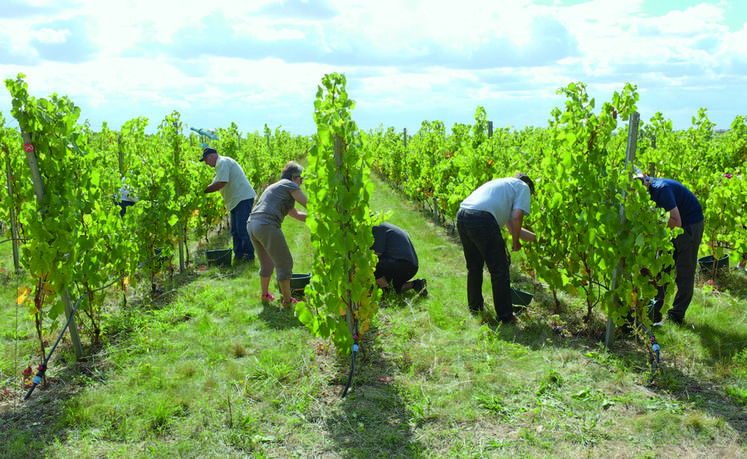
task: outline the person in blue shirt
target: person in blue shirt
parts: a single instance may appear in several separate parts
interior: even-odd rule
[[[682,323],[693,296],[698,253],[704,230],[704,220],[702,208],[697,198],[692,192],[679,182],[671,179],[655,178],[641,174],[635,176],[642,181],[656,207],[664,209],[669,215],[667,226],[671,228],[680,227],[684,232],[673,240],[674,250],[674,267],[676,271],[675,280],[677,290],[672,307],[667,313],[668,319],[678,324]],[[667,284],[658,288],[658,293],[651,309],[653,323],[661,325],[662,317],[661,310],[663,305]]]

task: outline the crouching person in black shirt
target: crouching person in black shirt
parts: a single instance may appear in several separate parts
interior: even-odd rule
[[[372,228],[374,239],[374,244],[372,248],[378,259],[375,271],[376,284],[386,292],[392,289],[398,294],[412,289],[422,296],[427,296],[427,289],[426,280],[421,278],[412,280],[418,270],[418,258],[413,245],[407,233],[400,228],[392,224],[385,222]]]

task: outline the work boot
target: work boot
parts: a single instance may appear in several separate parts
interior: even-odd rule
[[[512,314],[509,318],[502,319],[500,320],[502,323],[507,325],[510,324],[514,325],[519,323],[519,319],[516,315]]]
[[[668,315],[668,321],[670,321],[678,325],[683,325],[683,318],[680,317],[674,314],[670,310],[667,315]]]

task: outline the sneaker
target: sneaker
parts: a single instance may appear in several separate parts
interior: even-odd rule
[[[296,298],[292,297],[291,296],[291,300],[288,302],[287,303],[284,299],[282,302],[282,304],[284,307],[289,306],[295,307],[296,304],[300,302],[303,302],[303,300],[297,300]]]
[[[663,301],[661,300],[653,299],[648,303],[647,307],[649,318],[652,323],[661,323],[663,319],[661,312],[661,309],[663,305]]]
[[[276,298],[272,293],[268,292],[267,294],[262,294],[261,297],[262,302],[266,304],[271,302],[275,300]]]
[[[424,296],[424,297],[428,295],[427,288],[427,283],[425,279],[420,278],[412,281],[412,287],[419,295]]]

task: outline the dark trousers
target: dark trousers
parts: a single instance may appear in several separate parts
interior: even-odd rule
[[[497,318],[502,321],[509,321],[513,316],[510,285],[509,262],[506,250],[506,244],[501,233],[501,229],[493,216],[488,212],[460,209],[457,215],[457,229],[462,245],[468,272],[467,284],[468,304],[470,310],[477,311],[484,309],[484,299],[482,294],[483,270],[486,265],[490,274],[495,309]]]
[[[240,202],[235,208],[230,211],[230,228],[233,241],[234,259],[246,258],[253,259],[255,255],[253,246],[247,230],[247,223],[250,214],[253,207],[254,199],[248,199]]]
[[[677,289],[672,308],[668,312],[669,317],[675,321],[680,322],[684,319],[685,314],[693,297],[695,276],[697,266],[698,250],[701,243],[704,229],[704,221],[689,225],[683,226],[683,233],[673,240],[674,254],[675,281]],[[659,287],[656,301],[654,305],[654,315],[653,319],[656,323],[661,320],[661,310],[665,296],[667,285]],[[671,270],[671,265],[667,270]]]
[[[385,277],[388,283],[392,284],[395,292],[400,293],[403,285],[415,276],[419,268],[408,261],[398,260],[381,256],[377,263],[374,275],[376,279]]]

